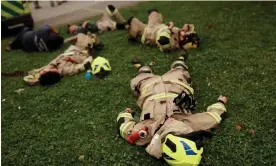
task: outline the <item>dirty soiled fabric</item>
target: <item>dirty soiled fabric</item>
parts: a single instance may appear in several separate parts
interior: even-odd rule
[[[148,24],[145,24],[135,17],[130,19],[128,22],[127,33],[128,31],[128,38],[133,38],[139,41],[144,44],[157,46],[161,51],[172,50],[178,48],[178,33],[179,29],[175,27],[171,31],[167,25],[163,23],[163,18],[161,14],[155,11],[153,13],[152,11],[148,17]],[[160,36],[164,36],[168,38],[169,42],[166,47],[162,46],[158,43]]]
[[[119,113],[117,120],[120,136],[125,139],[128,140],[132,134],[146,128],[148,134],[144,137],[134,141],[135,144],[140,146],[147,145],[146,151],[151,155],[160,158],[162,154],[161,143],[168,133],[173,133],[176,135],[184,135],[194,131],[205,130],[212,128],[219,124],[221,121],[220,115],[224,113],[226,110],[225,106],[221,103],[215,103],[208,107],[206,112],[193,114],[188,110],[181,109],[172,101],[176,96],[183,91],[189,95],[194,95],[194,91],[190,84],[190,75],[184,62],[177,61],[172,64],[178,64],[178,67],[172,67],[170,71],[161,76],[154,75],[149,67],[145,66],[140,68],[136,77],[131,80],[131,88],[133,92],[137,97],[137,104],[142,110],[139,121],[137,123],[129,112],[123,112]],[[156,139],[153,139],[154,135]]]
[[[61,54],[59,55],[47,65],[40,68],[29,71],[27,76],[24,77],[24,81],[28,84],[30,85],[34,85],[38,83],[39,82],[40,72],[43,71],[48,71],[51,69],[56,68],[61,75],[62,76],[73,75],[81,72],[85,70],[84,65],[85,64],[89,62],[92,62],[92,58],[93,57],[88,54],[87,45],[90,44],[93,46],[98,39],[96,39],[96,36],[92,35],[90,36],[82,34],[78,34],[76,44],[71,46]]]

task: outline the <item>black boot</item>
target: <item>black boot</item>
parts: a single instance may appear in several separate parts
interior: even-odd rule
[[[131,62],[134,68],[138,69],[139,71],[140,68],[144,66],[144,62],[143,64],[140,59],[136,57],[134,57]]]
[[[154,13],[154,11],[158,13],[160,12],[156,9],[149,9],[148,11],[148,15],[150,15],[153,11]]]

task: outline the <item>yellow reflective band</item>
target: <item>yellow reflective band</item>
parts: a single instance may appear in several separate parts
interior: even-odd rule
[[[162,31],[170,29],[166,26],[165,26],[161,28],[157,31],[157,37],[158,35],[158,34],[162,33]],[[166,33],[168,33],[167,31]]]
[[[24,77],[23,80],[27,82],[28,81],[31,79],[39,79],[40,75],[39,73],[33,73],[35,74],[30,74]]]
[[[185,66],[186,69],[188,69],[188,68],[183,61],[177,60],[179,61],[175,61],[173,64],[173,65],[176,64],[183,64],[181,65]]]
[[[2,10],[1,11],[1,16],[5,17],[6,18],[14,17],[12,15]]]
[[[29,5],[27,1],[26,1],[24,5],[23,3],[24,9],[25,14],[26,13],[30,13]]]
[[[133,119],[132,115],[129,113],[120,113],[118,117],[117,116],[117,121],[118,123],[119,119],[123,117],[124,118]]]
[[[195,33],[195,28],[194,24],[189,24],[190,29],[189,32],[194,33]]]
[[[164,31],[162,31],[166,29],[166,27],[164,27],[160,29],[157,33],[156,43],[162,52],[164,48],[165,49],[172,47],[171,46],[171,36],[168,32]],[[164,45],[160,45],[158,41],[159,40],[161,36],[165,36],[165,37],[169,38],[170,42],[169,44]]]
[[[145,44],[145,35],[148,28],[147,26],[144,30],[144,32],[141,39],[142,44]]]
[[[113,28],[114,26],[115,28],[117,23],[113,21],[112,24]]]
[[[177,97],[179,95],[172,93],[159,93],[161,94],[157,94],[150,96],[152,97],[147,98],[146,101],[148,100],[152,100],[164,98],[168,98],[171,97],[169,98],[173,97]]]
[[[192,48],[192,42],[188,42],[190,43],[187,43],[182,47],[187,50],[187,49]]]
[[[194,89],[189,86],[188,85],[177,80],[171,80],[169,81],[177,84],[178,84],[182,86],[186,89],[193,95],[194,95]]]
[[[13,5],[7,1],[4,1],[4,3],[3,1],[1,5],[5,6],[15,12],[19,14],[24,14],[24,10],[21,9],[16,6]]]
[[[117,8],[115,9],[113,13],[112,14],[108,7],[106,7],[106,12],[107,12],[109,16],[113,16],[113,15],[117,14],[118,11]]]
[[[149,87],[153,85],[158,81],[160,80],[158,80],[149,84],[145,85],[145,87],[143,87],[141,94],[142,95],[146,93]]]
[[[127,133],[127,132],[124,131],[126,130],[131,126],[129,125],[133,125],[136,123],[134,122],[128,122],[126,123],[121,125],[120,129],[120,133],[123,138],[125,138],[125,137]]]
[[[223,112],[228,112],[226,110],[226,106],[225,108],[224,104],[220,103],[216,103],[212,105],[207,108],[207,110],[214,109],[219,109],[225,111]]]
[[[207,113],[213,117],[217,122],[218,123],[220,123],[222,119],[221,118],[217,112],[205,112]]]
[[[145,94],[150,86],[152,86],[154,83],[150,84],[147,84],[142,90],[141,95]]]

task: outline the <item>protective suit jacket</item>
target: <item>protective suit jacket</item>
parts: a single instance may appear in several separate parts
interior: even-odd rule
[[[94,35],[90,35],[78,34],[77,37],[77,41],[75,45],[72,45],[66,50],[61,54],[59,55],[47,65],[40,68],[29,71],[27,76],[25,76],[23,80],[29,85],[33,85],[39,82],[40,72],[44,70],[48,70],[53,68],[57,68],[58,72],[63,76],[72,75],[79,73],[85,70],[84,65],[88,62],[92,62],[93,58],[89,54],[87,49],[88,45],[92,46],[99,42],[99,40]]]
[[[129,142],[141,146],[149,144],[147,148],[148,153],[158,158],[161,157],[162,150],[161,149],[161,140],[169,133],[173,133],[176,135],[184,135],[196,131],[209,129],[215,126],[221,122],[221,117],[219,116],[227,110],[222,103],[216,103],[208,107],[206,112],[193,114],[188,110],[179,108],[173,101],[176,96],[183,91],[188,95],[194,95],[194,91],[190,84],[191,80],[185,63],[181,61],[175,61],[172,66],[178,66],[173,68],[162,76],[154,75],[149,67],[145,66],[140,69],[137,76],[131,80],[131,89],[137,96],[137,103],[142,111],[138,122],[135,121],[130,112],[122,112],[118,115],[117,120],[120,136]],[[148,132],[141,138],[135,140],[131,140],[134,133],[136,133],[142,129]],[[151,143],[154,135],[158,135],[158,140]]]

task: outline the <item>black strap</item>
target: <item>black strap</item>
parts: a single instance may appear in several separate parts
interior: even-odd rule
[[[184,110],[184,109],[187,110],[194,111],[195,109],[196,104],[195,101],[194,96],[186,93],[187,92],[182,91],[176,98],[174,98],[173,102],[179,107]]]

